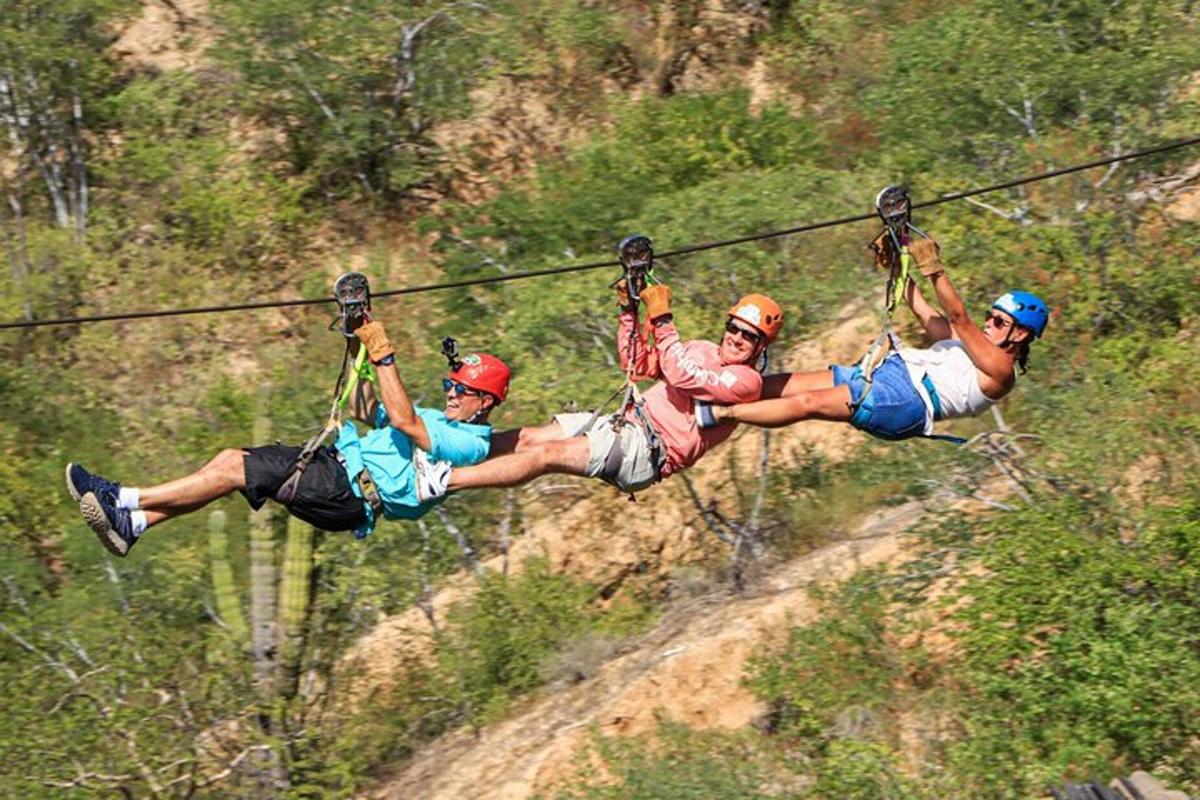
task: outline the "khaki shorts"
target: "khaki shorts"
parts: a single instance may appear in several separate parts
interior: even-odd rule
[[[599,415],[588,430],[583,430],[592,419],[592,413],[564,413],[555,416],[554,421],[558,423],[570,437],[585,435],[589,443],[589,458],[585,474],[589,477],[597,477],[616,486],[622,492],[635,493],[659,481],[659,471],[656,467],[644,432],[638,424],[628,421],[618,432],[613,430],[611,415]],[[613,448],[619,443],[619,462]],[[611,454],[615,463],[609,464]]]

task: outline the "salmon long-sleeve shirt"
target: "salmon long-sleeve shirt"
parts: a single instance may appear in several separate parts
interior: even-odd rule
[[[751,402],[760,399],[763,382],[760,373],[748,365],[721,364],[718,344],[702,340],[682,341],[672,321],[654,328],[658,361],[655,385],[643,393],[645,413],[664,444],[667,456],[661,473],[664,478],[695,463],[706,451],[728,438],[736,426],[727,424],[701,430],[695,418],[694,402],[698,400],[723,405]],[[617,340],[623,370],[628,370],[629,346],[636,320],[632,313],[620,312]],[[636,362],[639,373],[645,373],[648,354],[639,342]]]

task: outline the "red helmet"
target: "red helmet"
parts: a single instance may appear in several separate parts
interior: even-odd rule
[[[504,401],[508,394],[511,372],[509,368],[500,358],[484,353],[471,353],[463,356],[459,368],[450,370],[449,377],[470,388],[493,395],[498,403]]]
[[[765,336],[768,345],[775,340],[783,325],[783,309],[769,297],[759,294],[750,294],[741,298],[728,312],[730,317],[735,318],[753,327]]]

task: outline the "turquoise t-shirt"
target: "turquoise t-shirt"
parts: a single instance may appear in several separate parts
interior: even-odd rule
[[[417,519],[445,500],[444,496],[421,504],[417,498],[415,472],[412,461],[414,445],[407,435],[389,425],[385,408],[380,403],[375,420],[375,428],[360,436],[353,422],[344,422],[335,446],[344,458],[354,495],[361,497],[361,492],[354,478],[365,465],[375,483],[381,497],[383,515],[388,519]],[[416,413],[424,422],[431,441],[430,460],[450,462],[453,466],[466,466],[482,462],[489,453],[492,428],[489,424],[474,424],[448,419],[442,411],[416,407]],[[374,511],[365,503],[368,521],[354,533],[359,538],[366,538],[375,528]]]

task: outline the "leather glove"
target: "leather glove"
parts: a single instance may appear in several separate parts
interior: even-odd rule
[[[644,288],[641,293],[641,298],[646,307],[647,319],[652,320],[671,314],[670,304],[672,297],[672,293],[669,287],[663,283]]]
[[[924,277],[931,278],[944,273],[944,266],[940,259],[940,246],[937,241],[932,239],[917,239],[909,244],[908,251]]]
[[[372,321],[364,324],[355,330],[355,334],[367,348],[369,358],[373,363],[377,363],[388,356],[395,354],[395,350],[382,323],[376,321]]]
[[[895,245],[887,230],[883,230],[868,246],[874,252],[874,262],[875,266],[885,272],[889,272],[896,256]]]

